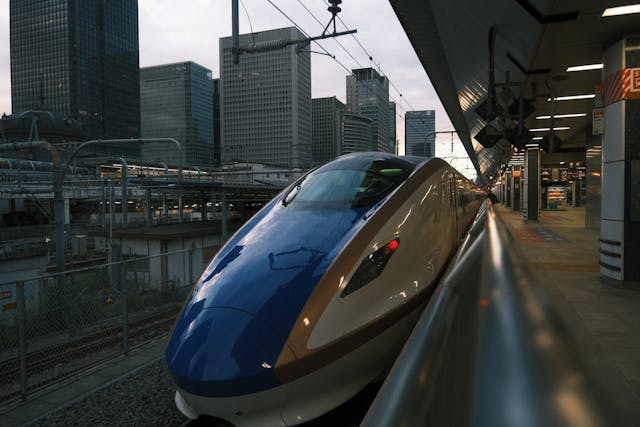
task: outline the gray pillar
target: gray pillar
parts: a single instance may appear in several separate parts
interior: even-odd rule
[[[162,199],[162,213],[164,216],[164,221],[167,222],[168,217],[168,213],[167,198],[166,194],[163,194]]]
[[[148,189],[145,191],[146,201],[146,226],[149,227],[153,225],[153,219],[152,202],[151,191],[152,190]]]
[[[102,227],[104,227],[106,222],[106,200],[105,183],[103,178],[101,181],[101,196],[100,217],[100,223]]]
[[[207,211],[206,199],[205,198],[204,193],[202,190],[200,193],[201,214],[201,221],[206,221]]]
[[[122,220],[122,227],[127,229],[128,225],[128,167],[127,163],[123,159],[122,163],[121,190]]]
[[[65,271],[65,202],[63,196],[63,192],[61,188],[56,188],[54,191],[54,214],[55,222],[56,244],[56,265],[57,273],[61,273]],[[63,276],[59,276],[60,281]]]
[[[510,207],[512,206],[512,174],[509,170],[505,176],[506,176],[505,183],[505,202],[506,200],[505,206]]]
[[[216,192],[214,191],[213,190],[211,194],[212,210],[212,220],[215,220],[216,218]]]
[[[640,264],[637,257],[640,252],[640,120],[640,101],[638,92],[632,92],[632,88],[640,88],[640,36],[631,36],[616,43],[605,51],[603,57],[603,69],[604,131],[602,161],[602,192],[600,242],[600,271],[602,275],[616,280],[631,281],[640,281]],[[630,85],[625,86],[618,82],[630,79]]]
[[[512,204],[511,206],[513,211],[521,211],[521,177],[522,171],[521,166],[514,166],[512,174],[511,194]]]
[[[523,192],[523,202],[522,211],[524,220],[538,220],[539,216],[540,200],[540,150],[538,144],[527,144],[525,155],[524,182],[522,190]]]
[[[228,208],[227,203],[227,195],[223,192],[221,195],[221,214],[222,218],[221,223],[221,242],[225,242],[227,240],[228,234],[227,213],[228,215],[227,208]]]

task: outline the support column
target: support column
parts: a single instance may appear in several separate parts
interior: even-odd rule
[[[603,276],[622,281],[640,281],[640,264],[637,257],[640,252],[640,121],[636,118],[640,117],[640,36],[624,38],[606,50],[603,55],[603,97],[605,109],[604,118],[604,131],[602,159],[602,204],[600,236],[600,271]]]
[[[213,191],[211,193],[212,212],[212,220],[215,220],[216,218],[216,193],[217,192]]]
[[[507,171],[505,175],[505,206],[510,207],[512,206],[512,173],[511,171]]]
[[[221,242],[226,242],[228,235],[228,211],[227,198],[227,194],[223,192],[221,195],[221,215],[222,219],[221,224]]]
[[[521,209],[520,195],[521,191],[521,181],[522,171],[521,166],[514,166],[512,172],[511,195],[511,199],[512,203],[511,206],[513,211],[520,211]]]
[[[203,190],[200,193],[200,197],[201,217],[201,221],[206,221],[207,219],[207,205]]]
[[[150,188],[145,190],[146,206],[146,226],[150,228],[153,224],[152,198],[152,197]]]
[[[525,154],[524,182],[523,187],[523,202],[522,211],[524,220],[538,220],[539,216],[540,200],[540,150],[538,144],[527,144]]]

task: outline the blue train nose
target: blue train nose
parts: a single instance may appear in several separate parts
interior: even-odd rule
[[[166,358],[168,366],[178,386],[182,389],[193,394],[210,397],[224,397],[247,394],[271,388],[281,384],[273,371],[273,367],[284,345],[285,340],[279,336],[269,327],[255,318],[252,314],[233,308],[208,308],[200,310],[193,309],[181,315],[166,350]]]

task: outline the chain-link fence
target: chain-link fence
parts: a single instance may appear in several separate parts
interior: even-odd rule
[[[217,247],[194,248],[152,256],[138,257],[130,255],[116,261],[120,256],[114,250],[111,263],[71,271],[60,274],[38,276],[31,279],[0,284],[0,298],[3,304],[0,313],[0,404],[17,397],[23,397],[43,386],[102,361],[127,352],[131,347],[145,342],[169,330],[189,290]]]

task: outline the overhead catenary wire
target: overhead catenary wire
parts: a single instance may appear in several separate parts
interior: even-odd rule
[[[408,105],[411,110],[407,110],[392,96],[388,97],[395,102],[397,107],[405,112],[410,111],[417,111],[406,99],[392,81],[386,76],[389,83],[396,91],[404,102]],[[349,68],[338,59],[316,40],[312,40],[326,55],[330,57],[346,71],[349,75],[354,75],[353,70]],[[279,7],[270,0],[266,0],[272,6],[290,22],[306,37],[310,37],[309,34]],[[375,65],[378,69],[381,75],[384,75],[380,66],[374,61],[371,55],[357,38],[352,33],[352,36],[356,42]],[[336,40],[340,46],[351,58],[355,62],[362,68],[362,64],[338,41]],[[305,5],[298,0],[305,10],[322,26],[321,22]],[[404,124],[406,130],[407,122],[403,116],[396,110],[396,115]],[[379,97],[368,85],[362,85],[374,96]],[[337,18],[344,27],[348,30],[348,27],[338,15]],[[434,144],[436,143],[437,133],[434,137]],[[405,140],[405,151],[407,149]],[[321,0],[327,4],[326,0]],[[450,131],[444,131],[447,133]],[[453,149],[450,151],[453,153]]]
[[[245,5],[243,0],[240,0],[240,2],[244,10],[247,17],[247,18],[251,32],[252,40],[252,41],[255,46],[255,38],[251,20],[247,9]]]
[[[382,72],[382,68],[374,60],[374,63],[381,75],[385,75],[391,87],[393,87],[403,100],[409,106],[410,110],[405,109],[398,100],[390,96],[389,96],[396,105],[398,107],[404,111],[415,111],[411,103],[404,98],[402,94],[395,84]],[[271,0],[266,0],[290,22],[308,38],[309,34],[279,7],[274,4]],[[324,51],[326,55],[331,57],[335,61],[347,72],[353,75],[353,70],[348,67],[338,60],[336,56],[329,53],[318,41],[314,40],[315,43]],[[334,39],[338,44],[360,68],[364,68],[363,66],[343,44],[339,40]],[[351,35],[356,42],[369,58],[372,60],[372,56],[353,33]],[[320,26],[323,26],[322,22],[299,0],[298,2],[313,18]],[[345,29],[349,29],[340,16],[336,16]],[[404,119],[396,110],[396,115],[403,121]],[[321,0],[327,5],[329,4],[325,0]]]
[[[377,67],[380,74],[387,75],[383,71],[380,65],[373,60],[373,56],[369,52],[362,44],[358,39],[355,34],[350,34],[353,38],[367,56]],[[390,86],[392,86],[413,112],[415,109],[409,102],[409,101],[404,98],[401,91],[397,88],[391,79],[387,76],[388,81],[389,79]],[[337,18],[344,27],[349,28],[346,24],[338,15]],[[320,0],[327,4],[329,3],[325,0]]]

